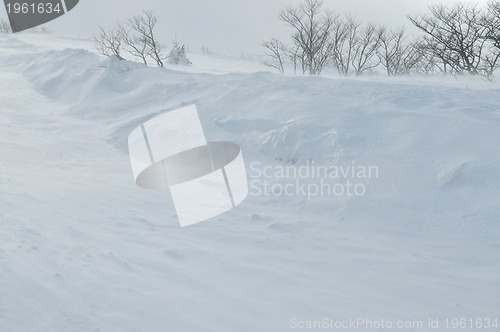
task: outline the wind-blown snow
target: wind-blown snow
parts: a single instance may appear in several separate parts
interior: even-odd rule
[[[289,331],[291,318],[303,320],[366,318],[392,320],[421,320],[427,323],[428,318],[465,317],[472,318],[497,317],[500,304],[500,254],[499,185],[500,100],[498,83],[461,78],[375,78],[355,79],[291,77],[260,71],[260,65],[231,59],[231,73],[205,55],[190,56],[192,67],[147,68],[137,63],[101,58],[89,50],[70,48],[86,46],[85,41],[25,34],[18,36],[0,36],[0,274],[0,332],[85,331],[117,332],[140,331]],[[134,185],[127,153],[127,136],[136,126],[168,109],[196,102],[209,141],[233,141],[241,146],[252,177],[251,164],[279,167],[298,167],[314,163],[318,165],[375,165],[380,176],[364,181],[368,192],[362,197],[249,196],[241,206],[221,216],[192,227],[180,229],[168,191],[146,191]]]

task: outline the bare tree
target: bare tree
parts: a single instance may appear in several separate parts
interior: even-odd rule
[[[133,31],[137,34],[138,40],[147,45],[148,53],[152,59],[156,62],[158,66],[163,67],[164,65],[163,60],[167,59],[163,54],[163,49],[164,47],[158,40],[155,33],[155,28],[158,22],[158,17],[154,15],[153,11],[144,11],[143,16],[135,16],[127,21],[127,26]]]
[[[344,20],[338,20],[334,26],[331,39],[332,49],[332,60],[340,75],[346,76],[349,75],[352,63],[354,62],[355,52],[354,50],[357,42],[357,36],[360,25],[353,17],[349,16]]]
[[[493,46],[500,49],[500,0],[489,1],[488,6],[487,13],[485,14],[481,23],[484,28],[485,26],[485,38],[493,43]]]
[[[128,53],[134,57],[138,58],[146,65],[148,64],[147,59],[152,55],[151,50],[146,39],[141,35],[137,35],[132,32],[130,28],[128,29],[121,24],[118,24],[117,33],[123,44],[124,44],[123,49]]]
[[[265,41],[261,44],[266,50],[264,63],[265,65],[278,70],[282,73],[286,72],[284,66],[285,54],[285,48],[282,42],[281,42],[276,39],[272,39],[269,41]]]
[[[94,38],[96,45],[97,50],[103,55],[108,56],[108,57],[114,55],[120,60],[125,60],[121,55],[121,48],[122,40],[120,34],[116,30],[112,30],[106,31],[103,27],[99,26],[100,32],[98,36]]]
[[[6,20],[2,19],[0,19],[0,33],[11,33],[12,31],[10,24]]]
[[[487,10],[480,23],[481,26],[484,27],[484,38],[486,42],[487,51],[485,59],[485,66],[487,67],[487,71],[492,77],[494,71],[498,68],[498,64],[500,61],[500,0],[492,0],[488,4]]]
[[[353,48],[354,53],[353,54],[352,64],[356,76],[360,76],[365,72],[373,69],[379,65],[380,61],[376,56],[379,43],[380,35],[377,31],[376,27],[371,24],[367,24],[360,32],[357,38]]]
[[[297,69],[299,65],[305,62],[304,56],[303,55],[300,51],[300,47],[299,47],[295,45],[292,47],[285,47],[283,48],[283,52],[285,55],[291,62],[293,66],[295,75],[297,73]]]
[[[416,68],[421,60],[423,55],[419,50],[416,42],[407,42],[406,28],[401,28],[395,31],[389,30],[384,26],[379,28],[379,46],[377,53],[381,64],[385,69],[388,75],[388,76],[409,74],[412,70]],[[423,70],[427,72],[427,67]]]
[[[412,23],[426,34],[424,40],[428,45],[427,49],[434,54],[435,57],[441,59],[445,72],[449,72],[455,74],[467,73],[471,75],[483,75],[489,77],[491,76],[498,60],[497,54],[491,54],[491,50],[488,46],[488,39],[484,37],[487,33],[487,28],[481,23],[483,19],[483,14],[477,5],[472,5],[459,3],[450,8],[441,5],[430,6],[430,14],[426,15],[419,15],[409,18]]]
[[[417,61],[415,65],[415,72],[422,75],[443,74],[447,73],[447,68],[445,64],[443,59],[438,57],[433,49],[431,44],[427,41],[422,38],[414,41],[414,50],[416,54]]]
[[[296,8],[290,7],[280,12],[279,18],[293,28],[294,32],[292,38],[295,45],[300,50],[297,54],[303,55],[302,67],[304,72],[308,71],[310,75],[319,75],[330,57],[331,51],[330,35],[334,24],[337,18],[333,13],[322,10],[323,1],[319,0],[304,0],[304,2]]]

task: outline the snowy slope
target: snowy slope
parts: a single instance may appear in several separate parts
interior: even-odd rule
[[[359,318],[426,321],[430,318],[492,318],[499,315],[500,293],[499,153],[500,105],[499,84],[470,79],[376,78],[355,79],[288,77],[259,71],[260,65],[232,59],[230,70],[206,56],[190,57],[195,67],[146,68],[139,64],[100,58],[88,48],[91,43],[51,36],[27,35],[0,37],[0,332],[91,331],[111,332],[140,331],[289,331],[294,321]],[[240,207],[210,221],[186,228],[179,228],[169,191],[148,191],[134,186],[127,153],[127,136],[135,127],[164,110],[196,102],[208,139],[235,142],[242,147],[251,179],[255,174],[250,165],[275,169],[308,165],[373,165],[379,168],[379,177],[361,180],[368,191],[362,196],[250,195]],[[274,177],[268,181],[278,185],[291,181]]]

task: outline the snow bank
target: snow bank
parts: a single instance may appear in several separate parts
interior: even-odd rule
[[[496,143],[500,138],[498,83],[469,80],[402,78],[333,79],[283,76],[250,70],[243,60],[239,73],[216,75],[185,69],[148,68],[136,63],[101,58],[86,49],[61,48],[64,39],[31,42],[29,35],[0,37],[0,124],[0,222],[0,331],[247,331],[290,331],[291,320],[343,319],[356,318],[427,321],[428,317],[491,317],[498,314],[500,281],[498,208],[500,177],[497,170],[500,160]],[[252,181],[259,171],[311,165],[332,167],[377,166],[377,178],[357,179],[367,188],[364,196],[322,196],[252,195],[237,209],[193,228],[179,229],[169,193],[146,191],[134,186],[127,155],[126,140],[132,128],[167,109],[196,102],[209,141],[223,140],[238,143],[242,148]],[[287,185],[296,179],[270,178],[272,184]],[[299,179],[307,185],[317,183],[318,178]]]

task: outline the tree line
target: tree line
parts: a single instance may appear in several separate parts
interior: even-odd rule
[[[113,55],[120,60],[125,60],[123,52],[127,53],[134,58],[138,59],[146,65],[148,65],[148,60],[152,60],[158,67],[163,67],[165,60],[169,58],[164,52],[165,48],[164,44],[159,41],[156,32],[156,28],[158,21],[158,17],[151,11],[144,11],[142,15],[136,15],[130,18],[123,23],[117,23],[116,27],[109,29],[99,26],[100,34],[94,37],[98,52],[108,57]]]
[[[265,64],[282,72],[290,68],[296,73],[319,75],[325,67],[334,67],[342,76],[371,73],[381,67],[388,76],[414,73],[421,74],[463,74],[484,76],[491,79],[500,62],[500,0],[492,0],[484,9],[476,4],[457,3],[453,6],[437,5],[430,6],[428,12],[408,17],[409,21],[423,33],[417,38],[410,36],[405,28],[392,29],[384,25],[365,24],[348,15],[339,15],[323,7],[323,0],[305,0],[300,6],[284,8],[279,14],[279,19],[291,28],[291,40],[287,43],[274,38],[261,44],[265,49]]]
[[[181,64],[186,65],[191,63],[186,55],[188,48],[176,39],[172,41],[173,45],[168,53],[166,45],[159,40],[156,33],[156,29],[159,18],[151,11],[143,11],[142,14],[133,16],[124,22],[118,22],[114,28],[109,29],[99,26],[99,33],[93,38],[98,52],[106,57],[114,56],[120,60],[125,60],[125,54],[148,65],[151,61],[159,67],[164,67],[164,63],[173,64]],[[10,23],[0,18],[0,33],[11,33]]]
[[[106,29],[99,25],[99,35],[95,36],[94,38],[98,52],[106,56],[114,56],[121,60],[125,59],[123,53],[125,53],[147,65],[148,61],[152,61],[159,67],[164,67],[165,62],[172,64],[192,64],[186,56],[187,50],[186,46],[177,41],[177,39],[173,41],[173,46],[167,54],[165,45],[158,38],[156,32],[156,28],[159,18],[151,11],[144,11],[142,15],[136,15],[130,18],[123,23],[118,23],[113,29]]]

